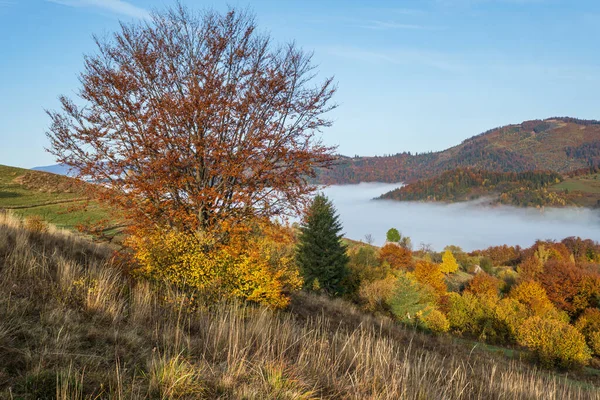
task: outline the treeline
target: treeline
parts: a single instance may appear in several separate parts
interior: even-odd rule
[[[461,167],[470,167],[503,172],[519,172],[535,169],[535,164],[526,157],[505,148],[491,146],[487,139],[483,138],[461,145],[455,152],[452,157],[445,156],[445,152],[425,153],[414,155],[403,153],[394,156],[380,157],[350,158],[340,157],[332,169],[319,171],[319,182],[327,184],[344,184],[366,182],[386,182],[390,183],[405,182],[412,182],[422,178],[439,174],[445,171]]]
[[[579,146],[570,146],[565,148],[565,152],[568,157],[576,158],[585,160],[590,166],[600,166],[600,141],[595,141],[591,142],[585,143]]]
[[[483,196],[498,195],[500,203],[522,206],[564,205],[560,204],[561,198],[556,194],[543,189],[562,181],[561,175],[554,172],[539,171],[515,172],[492,172],[484,170],[469,168],[458,168],[444,173],[436,177],[415,182],[382,195],[381,198],[403,201],[438,201],[451,202],[473,200]]]
[[[440,152],[413,154],[405,152],[385,157],[339,157],[338,162],[332,169],[318,171],[318,182],[329,184],[342,184],[379,181],[392,183],[401,182],[413,182],[417,180],[441,174],[445,171],[461,167],[468,167],[497,172],[518,172],[534,170],[550,170],[565,173],[591,165],[600,165],[600,122],[592,120],[583,120],[566,117],[559,117],[543,120],[533,120],[514,125],[508,125],[492,129],[465,140],[459,145]],[[539,143],[543,156],[536,150]]]
[[[542,365],[567,368],[600,363],[600,245],[596,242],[570,236],[561,242],[539,241],[529,248],[503,245],[469,253],[463,252],[458,246],[448,246],[441,254],[425,249],[414,251],[409,247],[389,242],[380,249],[364,244],[352,246],[349,250],[349,273],[344,282],[348,296],[368,311],[388,314],[403,324],[411,325],[435,333],[449,332],[453,334],[497,344],[527,348]]]

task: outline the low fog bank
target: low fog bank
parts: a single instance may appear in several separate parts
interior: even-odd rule
[[[503,206],[491,207],[481,205],[481,201],[451,204],[439,204],[377,200],[372,199],[402,185],[382,183],[363,183],[355,185],[338,185],[327,187],[322,190],[333,202],[340,215],[346,237],[356,240],[364,240],[366,234],[371,234],[377,246],[385,242],[385,234],[389,228],[396,227],[405,235],[410,236],[415,250],[422,243],[428,244],[438,251],[451,244],[460,246],[466,251],[486,248],[490,246],[506,244],[527,247],[531,245],[538,239],[561,240],[566,237],[575,236],[600,241],[600,212],[596,210],[573,208],[537,210]]]

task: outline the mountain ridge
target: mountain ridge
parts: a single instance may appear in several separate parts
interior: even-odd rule
[[[494,128],[464,140],[459,144],[442,151],[416,154],[405,152],[389,156],[361,157],[350,157],[340,156],[335,166],[328,170],[319,170],[317,182],[325,184],[343,184],[378,181],[391,183],[400,181],[409,182],[438,175],[445,171],[460,168],[476,168],[496,172],[521,172],[537,170],[544,170],[565,173],[592,166],[600,166],[600,120],[585,120],[569,117],[554,117],[541,120],[531,120]]]

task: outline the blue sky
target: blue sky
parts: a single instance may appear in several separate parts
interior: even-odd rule
[[[600,2],[570,0],[457,0],[379,1],[323,0],[191,1],[182,1],[194,8],[212,7],[224,11],[228,5],[249,7],[256,13],[260,29],[268,31],[279,42],[295,41],[306,50],[313,50],[322,75],[334,75],[339,87],[336,99],[340,106],[331,116],[336,123],[322,135],[326,143],[339,146],[339,152],[348,155],[369,155],[442,150],[489,128],[530,119],[561,115],[600,120]],[[53,157],[44,151],[49,120],[43,109],[57,109],[59,94],[72,95],[78,87],[78,74],[82,69],[83,54],[95,52],[91,36],[116,31],[120,20],[128,21],[146,17],[149,10],[173,4],[167,1],[113,0],[0,0],[0,164],[29,167],[54,163]]]

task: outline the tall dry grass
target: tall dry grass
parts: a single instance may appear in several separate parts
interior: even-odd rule
[[[296,296],[289,312],[282,312],[241,304],[189,307],[184,295],[170,288],[154,286],[147,282],[131,282],[111,261],[112,249],[55,229],[29,231],[18,219],[0,214],[0,398],[17,399],[57,398],[62,399],[144,399],[148,398],[301,399],[333,398],[382,399],[600,399],[600,392],[590,383],[574,381],[521,363],[459,345],[448,338],[429,336],[400,327],[388,319],[365,315],[348,303],[301,294]]]

